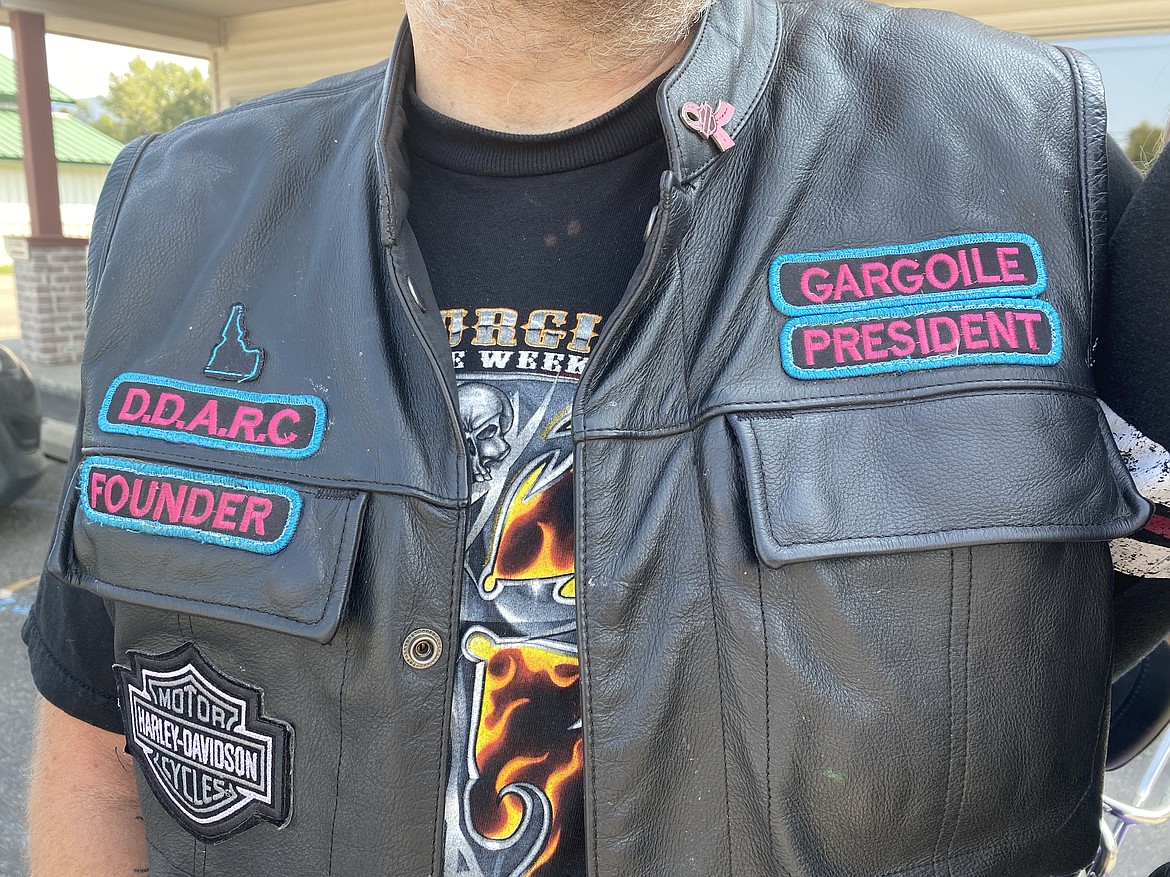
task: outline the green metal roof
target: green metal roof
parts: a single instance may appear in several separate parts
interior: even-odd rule
[[[56,112],[53,116],[53,125],[56,155],[59,163],[109,166],[122,148],[122,144],[107,135],[72,117]],[[19,161],[23,159],[23,146],[21,126],[18,112],[13,109],[0,109],[0,160],[14,160]]]
[[[0,53],[0,100],[15,100],[17,93],[17,82],[15,61]],[[50,96],[52,101],[62,103],[74,103],[73,98],[54,86],[50,85]]]

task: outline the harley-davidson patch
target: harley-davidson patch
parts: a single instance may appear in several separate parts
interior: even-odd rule
[[[275,554],[289,543],[297,525],[303,502],[300,494],[288,486],[112,457],[92,457],[83,462],[80,479],[81,505],[89,520],[137,532],[182,538],[265,554]]]
[[[120,684],[120,703],[129,750],[137,759],[148,785],[165,808],[190,834],[207,843],[220,842],[263,821],[283,826],[290,815],[293,728],[289,724],[263,715],[262,690],[231,679],[214,668],[191,642],[165,654],[129,653],[130,667],[115,665]]]
[[[770,270],[770,290],[773,303],[781,312],[792,315],[906,304],[908,299],[930,298],[939,302],[989,296],[1032,297],[1046,291],[1047,273],[1039,245],[1031,236],[1013,233],[962,235],[912,244],[781,255],[775,257]]]
[[[827,315],[790,318],[780,336],[781,356],[785,372],[798,379],[818,379],[980,364],[1021,364],[1051,366],[1061,360],[1063,345],[1060,320],[1054,308],[1046,302],[992,299],[935,308],[891,308],[863,312],[845,320],[829,320]]]
[[[232,450],[256,455],[301,458],[309,457],[319,449],[326,421],[326,409],[323,400],[315,396],[301,395],[260,394],[175,380],[146,374],[127,373],[118,377],[109,388],[99,413],[98,426],[105,432],[151,437],[174,443]]]

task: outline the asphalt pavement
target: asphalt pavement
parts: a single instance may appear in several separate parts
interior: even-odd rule
[[[19,877],[25,873],[22,862],[26,836],[23,816],[28,765],[30,760],[35,696],[23,643],[20,639],[20,628],[36,596],[36,585],[48,548],[64,476],[65,465],[53,462],[33,490],[10,507],[0,510],[0,877]]]
[[[8,509],[0,509],[0,877],[23,877],[25,838],[23,810],[33,731],[33,711],[35,696],[19,631],[35,598],[37,579],[47,551],[66,466],[53,461],[34,490]],[[1170,826],[1135,829],[1123,847],[1119,866],[1113,877],[1147,877],[1158,866],[1170,859]],[[1107,791],[1115,797],[1130,800],[1152,753],[1148,752],[1123,769],[1107,776]],[[1170,777],[1160,786],[1170,789]]]

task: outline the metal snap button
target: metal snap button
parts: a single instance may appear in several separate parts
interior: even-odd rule
[[[435,631],[428,629],[417,629],[409,634],[403,642],[402,653],[405,660],[409,665],[417,669],[426,669],[435,665],[442,655],[443,647],[441,638]]]
[[[426,307],[416,289],[411,278],[407,277],[406,282],[408,290],[415,303],[421,311],[426,312]]]

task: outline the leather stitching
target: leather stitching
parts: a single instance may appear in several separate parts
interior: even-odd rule
[[[679,434],[695,429],[715,418],[741,412],[755,412],[763,409],[764,413],[792,415],[830,410],[849,410],[886,407],[916,404],[939,399],[980,396],[1074,396],[1095,402],[1097,397],[1094,392],[1081,386],[1063,382],[1053,382],[1048,390],[1029,385],[1032,389],[1014,389],[1009,385],[999,388],[985,388],[981,390],[963,390],[964,385],[986,384],[985,380],[970,380],[923,388],[923,395],[894,398],[871,397],[866,394],[821,397],[797,402],[791,399],[775,399],[728,403],[707,409],[688,421],[637,430],[603,428],[590,432],[583,429],[582,435],[593,438],[656,438]]]
[[[703,550],[706,557],[708,572],[708,586],[711,602],[713,628],[716,651],[716,675],[720,707],[720,728],[723,758],[724,807],[725,811],[727,839],[727,875],[732,875],[731,825],[730,802],[728,787],[728,776],[726,715],[723,678],[722,641],[719,630],[718,611],[715,598],[715,577],[711,559],[711,553],[704,544]],[[702,477],[698,459],[698,448],[693,432],[691,436],[692,456],[697,480]],[[700,496],[700,512],[705,533],[710,533],[704,504]]]
[[[729,877],[733,874],[732,839],[727,748],[727,724],[723,677],[723,656],[715,592],[716,577],[709,548],[704,540],[702,547],[708,571],[708,589],[711,603],[712,621],[716,654],[716,676],[720,709],[720,730],[723,758],[724,807],[726,824],[727,870]],[[708,524],[708,516],[702,494],[702,469],[699,462],[699,446],[695,432],[691,430],[689,437],[691,448],[691,457],[695,472],[697,498],[704,535],[712,532]],[[684,366],[681,370],[682,383],[688,410],[693,402],[689,379],[689,369]],[[679,294],[679,307],[684,323],[688,325],[687,300],[686,294]],[[686,285],[682,270],[681,258],[676,254],[676,270],[680,281],[676,289],[684,290]]]
[[[782,33],[780,4],[758,4],[754,7],[757,12],[762,7],[769,7],[774,10],[774,38],[771,46],[767,71],[761,78],[760,84],[745,109],[742,118],[744,122],[733,130],[737,137],[746,130],[750,118],[753,114],[766,88],[772,83],[773,75],[779,60],[779,48]],[[693,179],[702,174],[721,158],[721,154],[715,154],[687,176],[687,180]],[[693,55],[672,79],[671,87],[676,86],[693,60]],[[677,127],[674,127],[675,139],[678,139]],[[683,153],[680,148],[679,155]]]
[[[147,588],[112,585],[110,586],[135,593],[144,593],[183,601],[188,604],[198,606],[231,608],[271,617],[279,618],[301,624],[310,625],[319,624],[324,618],[336,592],[340,568],[340,558],[346,542],[346,534],[354,500],[345,501],[346,510],[342,525],[342,536],[339,542],[338,552],[330,578],[330,587],[319,616],[315,619],[304,620],[285,614],[269,611],[255,607],[236,604],[224,601],[212,602],[184,597]],[[88,576],[95,581],[101,581],[92,576]]]
[[[951,742],[947,764],[946,795],[944,810],[931,862],[938,863],[940,859],[941,846],[952,816],[952,790],[954,764],[957,757],[957,736],[955,732],[954,687],[954,639],[956,623],[955,615],[956,603],[954,572],[954,550],[950,550],[949,556],[950,611],[949,615],[947,651],[948,691],[948,724],[951,736]]]
[[[960,798],[953,833],[948,846],[948,872],[953,864],[955,845],[958,837],[969,786],[971,761],[970,752],[971,737],[970,718],[970,678],[970,645],[969,638],[973,599],[973,552],[969,547],[966,552],[967,560],[966,612],[962,629],[963,667],[963,772]]]
[[[112,243],[113,234],[127,194],[132,176],[136,170],[140,160],[146,149],[157,135],[150,135],[142,140],[129,160],[125,176],[122,181],[108,224],[102,231],[104,239],[104,245],[96,262],[93,280],[94,300],[96,299],[101,279],[104,273]],[[88,306],[92,308],[92,300]]]
[[[1077,143],[1078,181],[1080,185],[1081,214],[1084,225],[1086,252],[1086,266],[1089,290],[1088,335],[1090,342],[1088,352],[1091,359],[1092,343],[1095,336],[1093,323],[1095,314],[1096,260],[1096,248],[1094,244],[1089,175],[1091,169],[1088,154],[1088,126],[1085,103],[1085,85],[1081,68],[1074,57],[1062,49],[1062,54],[1069,68],[1073,82],[1073,99],[1076,122],[1075,136]]]
[[[756,561],[757,582],[761,623],[761,634],[763,642],[764,672],[764,684],[763,689],[764,701],[765,743],[765,772],[767,807],[766,812],[768,831],[768,842],[769,858],[773,863],[778,861],[775,852],[775,834],[772,828],[772,819],[773,803],[772,798],[770,714],[770,694],[769,647],[763,584],[762,565]],[[784,873],[789,874],[788,870],[784,868]]]
[[[181,873],[189,873],[177,865],[161,848],[148,837],[146,841],[149,848],[175,870]]]
[[[1149,666],[1144,662],[1138,665],[1138,673],[1131,691],[1124,704],[1112,718],[1113,723],[1118,722],[1129,714],[1141,700],[1140,693],[1143,689],[1149,675]]]
[[[164,462],[178,460],[206,467],[221,465],[217,462],[179,452],[169,452],[163,455],[146,450],[111,443],[107,445],[86,445],[81,450],[82,457],[103,454],[128,454],[144,460]],[[435,504],[450,508],[463,507],[466,501],[446,497],[423,490],[414,485],[386,481],[355,479],[345,479],[344,481],[330,482],[346,486],[358,486],[366,489],[381,488],[400,488],[406,495],[418,497]],[[273,476],[286,483],[312,487],[320,487],[305,481],[289,479],[289,472],[271,468],[248,461],[250,465],[233,470],[238,474],[258,473],[263,476]]]
[[[820,540],[813,542],[779,541],[769,527],[768,534],[772,547],[781,549],[804,546],[812,544],[830,546],[859,541],[857,537],[848,539]],[[934,529],[888,533],[862,538],[863,540],[901,538],[909,536],[918,536],[957,532],[953,529]],[[756,432],[749,421],[744,421],[744,426],[751,435],[756,453],[757,468],[762,468],[763,455]],[[773,517],[769,494],[766,489],[760,488],[758,492],[762,495],[765,515],[770,523]],[[964,532],[981,533],[1004,528],[1002,526],[992,527],[965,528]],[[1129,518],[1130,514],[1122,513],[1107,521],[1100,523],[1104,526]],[[1036,525],[1018,525],[1024,528],[1031,528]],[[749,481],[758,481],[748,473]]]
[[[588,595],[590,591],[588,581],[584,578],[582,569],[576,569],[575,574],[582,585],[577,597],[581,602],[583,629],[579,635],[582,646],[579,661],[583,663],[585,672],[582,672],[583,696],[585,696],[584,683],[589,677],[591,651],[589,647],[589,608]],[[599,851],[595,760],[589,757],[586,761],[589,793],[587,803],[591,812],[593,857],[593,874],[601,874]],[[580,455],[581,515],[581,548],[580,559],[584,560],[587,556],[588,510],[588,492],[584,488],[586,481],[586,447],[582,446]],[[595,733],[595,720],[591,690],[586,698],[591,733]],[[582,428],[586,425],[585,409],[582,405]]]
[[[336,836],[337,820],[342,798],[340,793],[342,768],[344,760],[344,689],[347,677],[350,648],[350,627],[346,627],[344,653],[341,683],[339,687],[338,700],[338,756],[335,783],[335,801],[334,812],[331,827],[328,870],[330,876],[333,872],[333,858],[336,845]]]
[[[457,627],[455,592],[462,590],[462,579],[459,568],[459,552],[466,539],[461,522],[461,516],[457,515],[453,542],[452,563],[449,581],[452,585],[449,591],[448,612],[449,669],[446,674],[447,683],[444,687],[444,702],[451,705],[456,665],[455,658],[457,651],[453,646],[460,636]],[[443,754],[449,750],[451,708],[447,708],[442,724],[441,743],[438,755],[438,792],[435,797],[434,830],[432,840],[432,875],[439,876],[439,861],[440,839],[445,829],[439,802],[445,800],[446,791],[445,784],[450,761]]]

